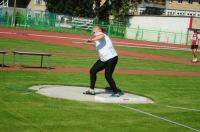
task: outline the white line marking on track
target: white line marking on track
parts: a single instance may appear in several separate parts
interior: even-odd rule
[[[135,46],[145,46],[152,47],[165,48],[174,48],[183,49],[187,49],[185,48],[180,48],[176,47],[164,46],[158,45],[144,44],[133,43],[131,44],[133,45],[129,44],[124,43],[124,45],[130,46],[134,45]],[[118,42],[113,42],[116,43]]]
[[[6,32],[0,32],[0,34],[16,34],[18,33]]]
[[[48,35],[34,34],[29,34],[27,35],[34,36],[42,37],[55,38],[62,38],[66,39],[79,40],[84,40],[85,41],[89,39],[77,38],[70,37],[58,36],[52,36]]]
[[[83,44],[94,45],[94,43],[86,42],[73,42],[71,43]]]
[[[178,107],[174,106],[166,105],[166,107],[178,109],[181,109],[191,111],[200,112],[200,110],[196,109],[186,108],[182,107]]]
[[[181,126],[188,129],[198,132],[200,132],[200,130],[196,129],[186,125],[173,121],[159,116],[146,112],[135,108],[122,105],[118,104],[120,106],[124,108],[126,108],[130,110],[132,110],[136,112],[144,114],[158,119],[171,123],[176,125]]]
[[[181,48],[167,47],[163,47],[163,48],[156,46],[158,47],[154,47],[152,46],[148,47],[150,45],[146,45],[147,47],[141,46],[137,46],[131,45],[133,46],[129,45],[115,45],[113,46],[126,47],[131,47],[142,48],[155,49],[164,49],[171,50],[184,51],[190,51],[190,49],[188,49],[184,48],[186,49]],[[93,43],[81,42],[71,42],[73,43],[84,44],[91,45],[95,45]]]
[[[147,47],[141,46],[132,46],[120,45],[116,45],[114,46],[125,47],[132,47],[141,48],[154,49],[161,49],[165,50],[165,49],[169,50],[182,51],[192,51],[189,49],[176,48],[172,48],[168,47],[169,48],[165,47],[167,48],[153,47],[148,47],[148,44]]]
[[[132,43],[126,42],[121,42],[113,41],[113,43],[117,43],[121,44],[132,45],[143,46],[156,47],[170,48],[182,49],[186,49],[188,48],[183,48],[182,46],[182,48],[170,46],[167,46],[167,43],[166,45],[162,45],[148,44],[137,43],[131,42]]]
[[[113,41],[113,43],[126,44],[131,46],[132,45],[140,47],[143,46],[148,46],[150,48],[151,47],[159,49],[165,49],[180,50],[189,50],[186,48],[181,48],[175,47],[163,46],[159,45],[145,44],[132,43],[134,42],[131,43],[127,42],[121,42]],[[48,35],[34,34],[29,34],[27,35],[34,36],[46,37],[51,38],[62,38],[76,40],[86,40],[88,39],[78,38],[67,37],[61,36],[56,36]],[[116,45],[119,46],[127,46],[125,45]]]
[[[126,47],[134,47],[145,48],[158,49],[162,49],[175,50],[190,51],[190,49],[184,48],[173,47],[167,46],[156,45],[148,44],[143,44],[131,42],[132,43],[128,42],[121,42],[113,41],[113,43],[117,43],[122,45],[115,45],[117,46]],[[60,38],[74,40],[81,40],[85,41],[88,39],[78,38],[69,37],[59,36],[50,35],[36,34],[28,34],[26,35],[35,36],[41,37],[56,38]],[[5,34],[16,34],[18,33],[6,32],[0,32],[0,33]],[[123,45],[121,44],[125,44]]]

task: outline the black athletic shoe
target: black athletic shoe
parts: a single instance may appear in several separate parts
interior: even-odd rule
[[[117,92],[122,93],[122,90],[121,89],[117,89]]]
[[[113,97],[120,97],[121,96],[120,93],[114,93],[110,96]]]
[[[113,91],[110,87],[106,87],[105,90],[108,91]],[[121,89],[117,89],[117,92],[121,93],[123,91]]]
[[[95,95],[95,91],[93,90],[88,90],[82,93],[84,94],[91,95]]]

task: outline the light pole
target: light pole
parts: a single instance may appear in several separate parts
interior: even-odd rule
[[[112,11],[112,1],[110,0],[108,1],[109,9],[109,24],[113,24],[113,19],[114,19],[113,15],[111,11]]]
[[[16,22],[16,0],[14,0],[14,4],[13,15],[13,25],[15,28]]]
[[[95,17],[97,24],[99,21],[99,11],[101,3],[101,0],[95,0]]]

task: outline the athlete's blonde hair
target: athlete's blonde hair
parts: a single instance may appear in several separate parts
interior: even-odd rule
[[[103,27],[99,26],[95,26],[94,28],[97,28],[101,30],[101,32],[106,33],[106,31]]]

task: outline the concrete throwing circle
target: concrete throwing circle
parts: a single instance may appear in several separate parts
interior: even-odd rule
[[[64,99],[80,101],[100,102],[103,103],[116,103],[135,104],[145,104],[152,103],[154,102],[150,99],[141,96],[128,93],[124,93],[119,97],[115,97],[111,96],[112,94],[112,92],[108,90],[95,88],[95,93],[97,94],[93,95],[86,95],[82,93],[88,89],[87,87],[69,86],[50,85],[40,85],[38,86],[34,86],[30,87],[30,89],[36,91],[36,93],[46,96],[51,97]]]

